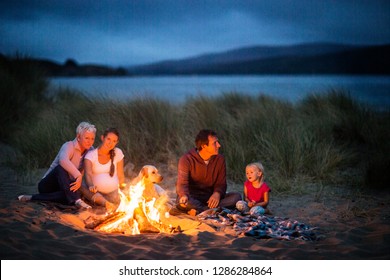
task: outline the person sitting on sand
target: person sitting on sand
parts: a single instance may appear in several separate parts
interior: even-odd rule
[[[123,185],[125,180],[124,173],[124,155],[121,149],[116,146],[119,140],[119,133],[117,129],[113,128],[106,129],[101,137],[102,142],[98,148],[89,152],[85,157],[84,166],[85,164],[85,180],[86,184],[83,184],[81,191],[84,197],[88,199],[93,204],[106,207],[107,211],[113,211],[118,207],[120,202],[119,187]]]
[[[30,195],[21,195],[17,198],[22,201],[36,200],[45,201],[54,201],[78,206],[80,208],[91,208],[91,206],[86,203],[81,199],[81,195],[79,190],[81,186],[83,177],[83,159],[86,153],[91,149],[95,139],[96,130],[95,126],[87,122],[82,122],[77,126],[76,133],[76,137],[73,141],[69,141],[63,144],[59,152],[49,168],[41,180],[38,184],[38,194]]]
[[[264,169],[263,165],[259,162],[254,162],[246,165],[246,175],[247,179],[244,183],[244,201],[237,202],[236,207],[239,211],[245,212],[251,209],[255,210],[254,208],[256,207],[256,211],[260,214],[264,214],[266,212],[266,208],[269,203],[269,193],[271,190],[268,186],[264,181]]]
[[[219,153],[220,144],[215,131],[205,129],[200,131],[196,137],[195,143],[196,148],[190,150],[179,159],[178,168],[178,175],[176,187],[177,197],[177,203],[176,208],[180,211],[185,212],[191,215],[195,215],[210,208],[223,207],[235,207],[237,201],[241,200],[241,195],[236,192],[226,193],[227,188],[226,177],[226,165],[224,156]]]

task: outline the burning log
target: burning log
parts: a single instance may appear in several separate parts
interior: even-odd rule
[[[156,233],[160,232],[160,230],[151,224],[148,219],[144,213],[141,206],[139,207],[137,207],[134,211],[134,219],[137,221],[140,233]]]
[[[100,224],[105,223],[108,221],[116,220],[120,213],[116,212],[114,212],[107,216],[106,215],[102,216],[89,216],[85,221],[84,219],[85,228],[88,229],[96,229]]]
[[[125,217],[126,213],[122,212],[116,212],[111,215],[105,220],[95,227],[94,229],[98,231],[102,231],[110,233],[122,233],[126,232],[128,227],[127,225],[127,221],[126,221],[121,218]]]

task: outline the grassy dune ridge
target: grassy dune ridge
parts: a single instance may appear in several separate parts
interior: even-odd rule
[[[2,124],[1,141],[9,144],[18,151],[17,158],[9,163],[22,173],[49,166],[64,141],[74,139],[76,125],[81,121],[88,121],[96,125],[98,131],[95,147],[100,143],[100,136],[105,128],[113,126],[118,128],[121,133],[119,147],[124,151],[126,162],[133,162],[138,169],[144,164],[176,164],[180,156],[192,146],[196,134],[202,127],[217,130],[222,146],[221,152],[226,156],[229,182],[241,184],[245,178],[245,165],[259,159],[264,165],[267,180],[276,192],[299,191],[303,185],[314,184],[334,186],[345,185],[360,188],[386,187],[389,180],[389,158],[390,112],[377,110],[355,100],[345,92],[335,90],[322,94],[314,94],[295,104],[263,96],[253,97],[237,92],[226,93],[214,98],[203,96],[193,97],[180,106],[159,99],[145,97],[124,102],[111,100],[103,97],[90,98],[75,90],[65,89],[49,94],[48,89],[49,82],[41,71],[23,64],[11,63],[3,59],[0,63],[0,83],[1,109],[0,116]]]

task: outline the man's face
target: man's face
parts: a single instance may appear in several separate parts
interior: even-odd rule
[[[217,137],[213,136],[208,136],[208,145],[203,145],[205,146],[201,147],[211,155],[209,156],[216,155],[219,153],[219,149],[221,146]]]

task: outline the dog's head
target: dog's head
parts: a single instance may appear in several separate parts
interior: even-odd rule
[[[148,181],[152,183],[158,183],[162,182],[163,178],[163,176],[161,175],[156,167],[152,165],[147,165],[143,166],[137,177],[138,180],[141,180],[142,178],[146,181]]]

